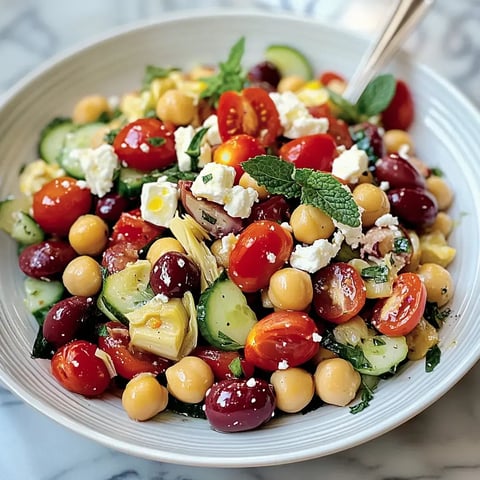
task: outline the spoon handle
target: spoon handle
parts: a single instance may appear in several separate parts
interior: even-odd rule
[[[397,0],[396,5],[386,22],[376,41],[373,42],[362,58],[351,79],[343,95],[348,100],[352,103],[356,103],[361,94],[371,79],[385,66],[402,44],[407,35],[424,16],[429,8],[434,2],[434,0]]]

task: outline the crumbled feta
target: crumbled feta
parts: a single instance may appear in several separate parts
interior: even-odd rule
[[[224,198],[224,209],[231,217],[248,218],[250,215],[252,206],[258,199],[258,192],[250,187],[245,188],[239,185],[236,185],[227,192]]]
[[[179,127],[174,131],[175,148],[179,170],[183,172],[186,171],[191,171],[191,157],[186,153],[196,132],[194,128],[190,125],[185,127]],[[203,140],[200,149],[200,156],[198,160],[199,167],[211,162],[212,156],[212,150],[210,145]]]
[[[283,135],[288,138],[295,139],[306,135],[310,135],[320,133],[325,133],[328,129],[329,123],[327,118],[316,118],[311,115],[306,107],[293,92],[283,92],[285,93],[271,92],[270,96],[274,103],[279,114],[280,122],[283,128]]]
[[[143,219],[155,225],[168,227],[176,212],[179,194],[176,184],[166,181],[166,177],[162,177],[156,182],[143,184],[141,195],[141,215]]]
[[[411,149],[409,144],[402,144],[398,149],[398,155],[403,158],[407,159],[409,158]]]
[[[206,133],[204,137],[208,143],[212,146],[222,143],[222,140],[219,133],[218,123],[218,119],[216,115],[211,115],[207,117],[203,123],[202,127],[208,127],[208,131]]]
[[[381,216],[375,221],[375,225],[379,227],[388,227],[392,228],[393,227],[396,229],[399,224],[398,218],[389,213]]]
[[[289,368],[289,364],[288,364],[287,360],[283,360],[279,362],[277,367],[279,371],[280,370],[285,370]]]
[[[247,380],[246,385],[251,388],[255,387],[256,386],[256,382],[255,378],[252,377]]]
[[[349,149],[342,152],[338,157],[334,159],[332,167],[332,174],[335,176],[353,184],[358,183],[359,178],[368,168],[368,157],[364,151],[359,149],[356,144]]]
[[[70,158],[79,162],[81,168],[85,175],[85,182],[93,194],[102,197],[108,193],[113,186],[113,181],[114,175],[119,166],[119,160],[112,146],[107,144],[104,144],[94,149],[90,148],[74,149],[69,153]]]
[[[313,342],[318,343],[320,343],[322,339],[322,336],[319,334],[315,332],[312,334],[312,338]]]
[[[332,243],[325,239],[318,239],[311,245],[307,246],[297,245],[292,253],[290,257],[290,263],[292,267],[305,271],[309,273],[314,273],[326,266],[330,263],[330,260],[336,256],[341,247],[344,237],[340,231],[336,231],[333,236]]]
[[[192,185],[191,190],[192,194],[196,197],[203,198],[223,205],[225,197],[232,187],[233,187],[236,173],[235,168],[215,163],[207,163],[202,169]]]
[[[390,189],[390,183],[387,181],[381,181],[379,187],[381,190],[386,191]]]
[[[359,227],[352,227],[333,220],[334,225],[338,228],[339,231],[343,234],[345,242],[353,248],[356,248],[362,241],[364,237],[362,230],[362,226],[361,221]]]
[[[232,233],[229,233],[229,234],[222,237],[221,240],[221,247],[219,251],[220,255],[230,255],[231,252],[235,246],[238,240],[238,236]]]

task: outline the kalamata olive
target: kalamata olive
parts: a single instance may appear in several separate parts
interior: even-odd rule
[[[390,202],[392,214],[399,217],[401,221],[413,227],[424,227],[432,224],[437,216],[438,210],[437,203],[434,197],[431,193],[424,189],[416,187],[403,187],[388,191],[388,197]]]
[[[108,193],[97,201],[95,209],[95,214],[104,220],[108,224],[112,225],[119,219],[122,212],[128,210],[129,206],[129,201],[125,198],[116,193]]]
[[[375,176],[379,182],[385,181],[388,182],[391,189],[403,187],[419,187],[423,188],[425,185],[425,179],[415,166],[406,159],[396,154],[392,154],[384,156],[375,163]]]
[[[208,420],[214,429],[223,432],[236,432],[254,429],[269,421],[273,416],[276,403],[272,385],[262,379],[252,378],[247,379],[226,379],[214,384],[207,393],[205,400],[205,412]]]
[[[198,292],[200,287],[200,272],[198,266],[183,253],[171,251],[164,254],[157,260],[153,267],[150,277],[150,285],[155,294],[163,294],[170,298],[174,297],[181,298],[186,291]]]
[[[351,135],[354,142],[358,147],[360,149],[366,151],[370,161],[376,160],[384,155],[384,146],[382,137],[377,126],[368,122],[363,122],[363,123],[355,125],[351,128]]]
[[[247,75],[250,82],[255,84],[260,83],[266,83],[270,85],[275,88],[277,87],[281,77],[280,73],[277,67],[272,63],[268,61],[264,61],[253,66],[249,71]]]
[[[77,333],[87,322],[93,310],[94,302],[92,297],[73,296],[62,300],[52,306],[46,316],[43,326],[43,335],[47,341],[51,343],[57,348],[62,346],[75,338]]]
[[[259,203],[255,204],[252,208],[251,214],[249,218],[249,222],[260,220],[269,220],[281,223],[289,220],[290,216],[290,206],[282,195],[275,195]]]
[[[43,278],[50,279],[61,274],[69,262],[74,259],[77,255],[75,251],[68,242],[60,240],[48,240],[27,247],[19,254],[19,266],[21,270],[25,275],[36,278]]]

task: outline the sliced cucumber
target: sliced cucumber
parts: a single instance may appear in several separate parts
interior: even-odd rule
[[[0,228],[10,235],[11,235],[19,212],[28,212],[31,206],[31,199],[26,196],[20,195],[22,196],[8,198],[0,202]]]
[[[122,270],[107,277],[104,281],[103,288],[100,297],[101,301],[97,303],[98,308],[110,318],[112,314],[118,320],[127,325],[129,322],[125,315],[142,306],[155,296],[149,285],[151,265],[148,260],[139,260],[136,262],[128,265]]]
[[[64,292],[64,287],[62,281],[50,281],[37,279],[29,277],[24,281],[25,297],[25,304],[27,308],[35,317],[40,325],[42,325],[46,315],[53,305],[62,299]]]
[[[311,80],[314,75],[312,66],[304,54],[295,48],[287,45],[272,45],[266,48],[264,55],[265,59],[275,65],[278,69],[282,77],[290,76],[294,75],[299,76],[307,80]]]
[[[55,118],[44,128],[40,135],[40,139],[38,149],[39,157],[49,163],[58,163],[58,159],[64,145],[66,135],[74,129],[74,126],[71,120],[67,118]]]
[[[156,181],[155,176],[150,173],[146,173],[132,168],[121,168],[119,173],[118,180],[118,191],[119,195],[126,197],[131,197],[140,196],[143,184]]]
[[[24,212],[19,211],[15,213],[15,218],[11,233],[12,238],[23,245],[31,245],[43,241],[45,236],[44,232],[31,216]]]
[[[389,372],[394,373],[398,365],[407,358],[408,350],[408,345],[404,336],[395,337],[391,337],[383,335],[377,335],[366,339],[360,344],[364,355],[370,364],[370,367],[362,368],[356,368],[360,373],[377,376]]]
[[[242,291],[223,273],[201,294],[197,308],[197,320],[201,334],[210,344],[224,350],[238,350],[244,346],[248,334],[257,321],[254,311],[249,307]]]

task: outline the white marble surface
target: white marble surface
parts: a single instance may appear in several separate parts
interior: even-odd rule
[[[297,464],[262,468],[232,470],[197,468],[152,462],[113,451],[75,434],[27,406],[13,394],[0,386],[0,479],[5,480],[114,480],[211,480],[227,478],[234,480],[282,480],[294,476],[300,480],[318,478],[348,480],[412,479],[471,480],[480,479],[480,401],[480,365],[478,364],[456,387],[423,413],[394,431],[356,448],[328,457]],[[226,7],[256,7],[262,9],[290,10],[300,14],[314,15],[320,19],[367,34],[372,31],[390,0],[214,0],[83,0],[79,2],[68,2],[61,0],[0,0],[0,95],[26,73],[56,53],[78,42],[115,26],[161,15],[163,11],[184,8],[199,8],[216,4]],[[429,65],[450,80],[476,105],[480,106],[480,0],[437,0],[433,9],[418,31],[408,41],[406,47],[421,61]]]

